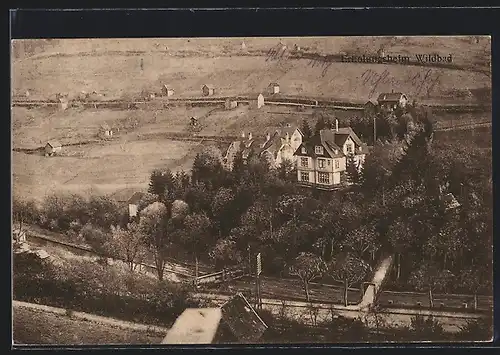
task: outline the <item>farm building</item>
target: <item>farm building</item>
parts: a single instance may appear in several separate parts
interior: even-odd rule
[[[214,86],[209,84],[205,84],[204,86],[203,84],[202,90],[203,96],[210,96],[214,94],[215,92]]]
[[[174,95],[174,89],[166,85],[163,85],[162,88],[162,92],[163,96],[165,96],[169,97]]]
[[[106,137],[110,137],[113,135],[113,131],[111,127],[106,123],[105,123],[100,126],[100,133],[99,131],[100,136]]]
[[[270,82],[269,88],[269,92],[272,94],[278,94],[280,92],[280,88],[278,83],[273,83],[275,82],[271,83]]]
[[[138,213],[138,208],[140,200],[144,197],[144,193],[140,192],[135,192],[132,196],[128,201],[128,205],[129,217],[132,218],[136,217]]]
[[[58,105],[60,109],[64,111],[65,110],[67,109],[69,105],[69,101],[68,100],[66,97],[61,97],[57,100],[59,100],[59,105]]]
[[[264,106],[265,102],[264,104],[264,96],[261,94],[259,94],[256,101],[256,106],[259,110],[262,106]]]
[[[232,109],[236,108],[238,104],[236,100],[232,100],[228,99],[225,102],[225,109],[229,110]]]
[[[61,143],[56,140],[49,140],[45,146],[45,154],[48,155],[52,155],[58,153],[62,150],[62,146]]]
[[[409,100],[406,95],[400,92],[392,92],[390,93],[381,93],[378,98],[377,101],[380,108],[392,111],[399,107],[400,108],[404,108]]]

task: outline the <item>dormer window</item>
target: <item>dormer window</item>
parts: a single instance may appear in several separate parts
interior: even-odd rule
[[[301,149],[301,153],[304,154],[308,153],[307,152],[305,147],[302,147]]]
[[[353,151],[353,149],[352,144],[348,144],[347,143],[346,148],[347,153],[352,153]]]
[[[336,154],[338,154],[338,149],[335,149],[334,152]]]
[[[318,154],[323,154],[323,147],[321,146],[316,146],[315,149],[315,153]]]

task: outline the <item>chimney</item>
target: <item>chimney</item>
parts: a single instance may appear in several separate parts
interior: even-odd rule
[[[266,135],[266,142],[270,140],[270,134],[269,131]]]
[[[291,125],[292,124],[288,123],[287,122],[286,127],[291,127]]]
[[[289,142],[290,136],[289,138],[289,134],[290,133],[286,132],[285,141],[288,142]]]
[[[338,124],[338,118],[337,120],[336,118],[335,123],[336,132],[338,132],[339,129]]]
[[[252,138],[252,133],[248,133],[248,140],[251,140]]]
[[[242,131],[241,136],[243,138],[247,137],[246,136],[244,131]]]

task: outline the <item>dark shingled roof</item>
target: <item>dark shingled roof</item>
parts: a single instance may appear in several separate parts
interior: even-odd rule
[[[241,293],[238,294],[221,306],[222,312],[222,317],[223,321],[237,338],[244,343],[252,343],[256,341],[261,337],[268,327]]]

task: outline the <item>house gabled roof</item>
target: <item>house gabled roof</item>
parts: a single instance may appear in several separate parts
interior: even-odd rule
[[[49,145],[53,148],[57,148],[62,147],[61,143],[59,141],[55,140],[50,140],[46,143]]]
[[[272,87],[279,86],[279,84],[275,82],[271,82],[269,85],[269,87]]]
[[[243,295],[239,292],[236,296],[221,306],[222,314],[222,320],[228,327],[235,337],[236,336],[241,342],[248,343],[253,343],[262,337],[263,333],[267,330],[268,326],[260,317]]]
[[[128,201],[129,204],[136,204],[144,197],[145,193],[143,192],[137,191],[132,195]]]
[[[345,142],[349,137],[354,141],[356,145],[361,146],[364,154],[368,153],[367,145],[363,143],[350,127],[346,127],[342,128],[339,128],[337,132],[335,129],[324,129],[320,131],[319,136],[312,137],[308,142],[304,142],[294,154],[295,155],[302,155],[301,151],[302,147],[305,147],[307,151],[307,155],[312,157],[325,156],[332,158],[342,156],[344,155],[341,148]],[[314,147],[319,145],[323,146],[325,153],[324,155],[316,155]],[[337,149],[338,153],[334,154]]]
[[[377,100],[379,103],[382,102],[396,102],[400,100],[401,96],[405,96],[406,97],[403,93],[399,92],[393,92],[391,93],[381,93],[378,98]]]
[[[202,88],[207,87],[209,89],[214,89],[214,85],[212,84],[204,84],[202,87]]]

